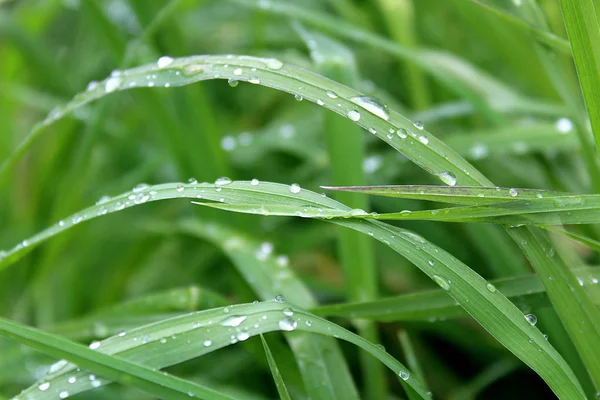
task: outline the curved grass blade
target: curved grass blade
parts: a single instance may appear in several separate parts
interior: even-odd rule
[[[442,289],[438,289],[412,293],[365,302],[335,304],[320,306],[311,310],[315,315],[365,319],[383,322],[406,321],[429,321],[467,316],[466,311],[460,306]],[[509,299],[524,313],[537,309],[552,306],[545,293],[545,289],[539,278],[534,275],[529,275],[489,281],[496,289]],[[578,280],[590,294],[596,304],[600,305],[598,294],[600,290],[600,268],[593,268],[583,267],[574,270]]]
[[[306,309],[315,307],[317,303],[308,289],[288,266],[289,261],[286,255],[276,255],[272,246],[269,242],[260,243],[235,230],[216,223],[201,221],[197,219],[186,219],[177,224],[175,228],[187,234],[210,241],[222,250],[260,298],[267,301],[281,294],[290,302]],[[319,337],[299,332],[291,336],[285,336],[297,360],[301,360],[298,364],[306,388],[311,398],[318,399],[329,399],[338,398],[343,399],[358,398],[358,394],[340,349],[332,338]]]
[[[200,385],[158,372],[144,366],[119,358],[91,350],[83,346],[60,337],[31,328],[6,319],[0,318],[0,334],[10,337],[20,342],[50,355],[60,358],[64,357],[80,366],[117,382],[140,389],[152,395],[167,399],[187,399],[191,398],[212,399],[230,399],[230,398]],[[46,381],[32,387],[29,394],[25,397],[24,392],[14,398],[56,398],[56,394],[61,398],[65,398],[77,392],[72,383],[60,388],[52,387],[52,384]],[[96,380],[86,376],[89,387]]]
[[[268,363],[275,383],[277,388],[278,393],[281,400],[291,400],[291,399],[286,386],[285,383],[269,347],[262,333],[260,336]]]
[[[210,78],[242,79],[303,95],[308,99],[349,117],[404,154],[428,172],[446,177],[448,173],[453,174],[460,185],[491,185],[490,181],[457,154],[424,130],[421,124],[411,126],[411,122],[399,114],[389,110],[376,101],[368,106],[361,102],[352,102],[360,93],[303,70],[284,65],[277,61],[267,61],[245,57],[215,57],[205,56],[176,60],[171,67],[159,68],[155,65],[134,69],[108,79],[87,93],[78,97],[64,108],[53,113],[30,134],[19,148],[6,162],[0,173],[6,172],[12,164],[48,123],[81,105],[105,94],[106,90],[112,91],[122,88],[123,80],[127,81],[127,86],[153,86],[157,83],[171,85],[179,85]],[[600,319],[584,312],[582,306],[575,302],[575,297],[564,298],[549,292],[554,305],[565,318],[575,315],[588,321],[591,327],[598,325],[591,319]],[[541,250],[541,243],[532,243],[525,249],[527,256],[536,261],[534,265],[540,276],[547,282],[550,265],[535,255],[534,251]],[[590,350],[591,343],[600,341],[598,330],[591,330],[582,341],[577,339],[576,343],[587,345],[578,349],[592,364],[599,355]],[[524,230],[512,230],[516,241],[519,234],[526,236]],[[579,290],[577,301],[590,302]],[[581,334],[576,331],[569,331],[573,337]],[[559,262],[562,269],[567,270],[566,264]],[[328,90],[334,94],[335,98],[327,96]],[[560,282],[567,287],[571,282]],[[172,79],[165,80],[170,74]]]
[[[237,305],[192,313],[165,320],[149,325],[140,327],[123,334],[109,338],[101,342],[95,342],[96,352],[85,348],[85,351],[111,359],[124,360],[143,369],[142,365],[154,368],[161,368],[195,358],[230,345],[247,340],[251,337],[273,331],[282,331],[286,332],[299,331],[315,333],[348,341],[363,349],[381,361],[396,374],[403,372],[405,376],[410,376],[408,370],[390,355],[375,345],[337,325],[293,306],[279,298],[274,301]],[[104,375],[90,378],[90,372],[78,370],[76,365],[61,361],[54,366],[48,374],[37,383],[21,393],[16,399],[41,399],[54,398],[55,394],[48,396],[48,392],[39,390],[39,385],[48,385],[56,391],[69,390],[70,395],[109,383],[113,376]],[[422,399],[428,398],[418,379],[412,378],[401,381],[419,394]],[[85,369],[85,365],[77,360],[80,366]]]
[[[568,366],[556,351],[544,338],[540,331],[528,323],[521,312],[508,299],[471,269],[448,253],[411,232],[376,221],[344,219],[333,219],[332,222],[363,232],[388,245],[417,266],[453,297],[459,304],[499,341],[539,374],[559,396],[582,397],[580,387]],[[288,214],[293,216],[307,208],[326,208],[343,212],[352,212],[349,208],[331,199],[299,187],[269,183],[225,181],[220,184],[169,184],[150,187],[136,194],[128,193],[115,197],[103,204],[94,206],[77,214],[75,220],[79,223],[84,215],[87,219],[133,206],[138,195],[146,201],[177,197],[200,198],[217,202],[213,206],[245,205],[241,211],[248,213],[263,214],[265,204],[296,206],[296,212]],[[56,225],[31,238],[29,248],[36,245],[73,225],[72,217],[70,224]],[[12,260],[24,254],[24,247],[10,251],[8,259]]]

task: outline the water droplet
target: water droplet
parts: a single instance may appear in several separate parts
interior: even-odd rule
[[[450,290],[450,285],[448,281],[447,281],[443,278],[437,275],[434,275],[432,278],[441,288],[447,291]]]
[[[287,316],[293,316],[294,312],[290,308],[286,308],[282,310],[282,313]]]
[[[399,377],[405,381],[407,381],[410,377],[410,373],[406,371],[400,371],[399,376]]]
[[[253,186],[258,186],[260,182],[259,181],[259,180],[254,178],[254,179],[251,180],[250,184]]]
[[[294,96],[297,101],[302,101],[303,99],[303,97],[299,94],[295,94],[295,96]]]
[[[167,343],[167,339],[165,338],[161,338],[159,342],[162,344],[163,344]]]
[[[353,216],[365,216],[369,214],[364,210],[360,209],[359,209],[353,209],[350,211],[350,215]]]
[[[260,79],[257,77],[253,76],[248,79],[249,84],[250,83],[255,84],[260,84]]]
[[[306,320],[305,322],[306,326],[311,327],[312,325],[312,321],[310,320]]]
[[[415,125],[413,126],[419,130],[423,130],[424,128],[424,127],[423,123],[419,121],[415,121],[413,125]]]
[[[171,57],[167,56],[163,56],[159,58],[157,62],[157,66],[160,68],[164,68],[170,65],[175,60]]]
[[[296,194],[300,193],[301,189],[301,188],[298,184],[294,183],[291,186],[290,184],[289,190],[291,193]]]
[[[231,87],[237,87],[239,85],[239,81],[235,79],[231,78],[229,78],[228,81],[228,85]]]
[[[385,120],[389,120],[389,111],[387,106],[379,100],[373,97],[367,96],[357,96],[350,98],[350,102],[351,101],[375,115]]]
[[[418,137],[419,142],[424,143],[422,144],[427,145],[429,143],[429,139],[426,137],[421,135],[421,136]]]
[[[282,68],[284,63],[277,59],[266,59],[265,62],[267,68],[274,70],[278,70]]]
[[[527,321],[530,325],[535,326],[537,323],[537,318],[535,315],[531,314],[527,314],[524,316]]]
[[[517,189],[511,188],[509,190],[509,195],[512,197],[517,197],[519,192],[518,191]]]
[[[577,280],[580,286],[584,286],[584,282],[582,278],[578,277],[577,276]]]
[[[77,380],[78,379],[74,376],[72,376],[67,379],[69,380],[67,380],[69,384],[74,384]]]
[[[284,268],[288,266],[289,264],[289,259],[288,257],[284,255],[281,255],[276,258],[276,262],[278,266]]]
[[[329,98],[334,99],[338,98],[338,95],[334,92],[329,90],[325,92],[327,93],[326,94]]]
[[[274,301],[277,302],[281,302],[279,303],[285,302],[285,299],[283,295],[279,294],[275,296]]]
[[[297,322],[293,319],[289,317],[285,317],[279,321],[278,325],[280,330],[287,331],[291,331],[295,330],[297,326]]]
[[[212,344],[212,340],[208,339],[204,340],[203,343],[204,347],[210,347]]]
[[[566,134],[570,132],[573,128],[573,124],[571,120],[567,118],[561,118],[557,120],[555,125],[557,130],[562,134]]]
[[[124,331],[120,331],[117,336],[122,337],[126,336],[126,332]]]
[[[487,290],[493,293],[497,290],[495,286],[490,283],[489,282],[486,286]]]
[[[359,121],[361,116],[359,112],[355,110],[351,110],[347,112],[347,115],[349,119],[355,122]]]
[[[404,128],[400,128],[396,131],[396,135],[402,139],[408,138],[407,137],[407,132]]]
[[[64,399],[68,397],[69,397],[69,393],[66,391],[62,391],[59,393],[59,397],[60,399]]]
[[[176,191],[180,193],[183,192],[184,188],[184,185],[182,184],[177,184],[176,189]]]
[[[457,179],[455,175],[451,172],[445,171],[447,172],[442,172],[438,174],[438,176],[446,185],[451,186],[455,186],[457,182]]]
[[[233,75],[238,76],[242,75],[243,71],[242,68],[238,68],[240,67],[233,69]]]
[[[230,178],[226,177],[220,177],[215,181],[215,185],[220,186],[224,186],[232,183],[232,181]]]
[[[38,387],[39,390],[41,391],[45,391],[50,387],[50,383],[49,382],[45,382],[41,384]]]
[[[99,348],[101,346],[101,342],[97,341],[92,341],[89,346],[90,349],[95,350]]]
[[[371,127],[369,129],[368,127],[368,132],[372,134],[376,134],[377,133],[376,129],[375,129]]]
[[[242,331],[238,333],[236,337],[237,337],[237,340],[242,341],[243,341],[247,340],[250,336],[248,332],[246,331]]]
[[[238,326],[245,321],[247,317],[242,315],[233,315],[224,319],[221,323],[222,326],[236,327]]]
[[[118,89],[121,83],[121,79],[118,77],[112,77],[108,79],[107,78],[105,85],[105,92],[108,93],[112,92]]]

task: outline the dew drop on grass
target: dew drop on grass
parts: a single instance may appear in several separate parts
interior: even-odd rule
[[[565,134],[569,133],[573,128],[573,124],[571,120],[567,118],[561,118],[556,121],[556,128],[560,133]]]
[[[490,283],[489,282],[486,286],[487,290],[493,293],[497,290],[495,286]]]
[[[233,69],[233,75],[238,76],[242,75],[243,71],[242,68],[238,68],[240,67]]]
[[[243,341],[247,340],[250,336],[248,332],[246,331],[242,331],[238,333],[236,337],[238,341]]]
[[[296,329],[297,325],[297,321],[287,316],[285,317],[279,321],[278,325],[280,330],[287,331],[292,331]]]
[[[255,178],[251,180],[250,184],[253,186],[258,186],[260,182],[259,181],[259,180]]]
[[[399,128],[396,132],[397,136],[403,139],[407,138],[407,133],[406,129],[402,128]]]
[[[405,381],[407,381],[410,377],[410,373],[406,371],[400,371],[399,376],[399,377]]]
[[[443,278],[437,275],[434,275],[432,278],[441,288],[447,291],[450,290],[450,283]]]
[[[68,397],[69,397],[69,393],[66,391],[62,391],[59,393],[59,397],[60,399],[64,399]]]
[[[294,96],[297,101],[301,101],[303,100],[303,96],[302,96],[299,94],[295,94],[295,96]]]
[[[45,391],[50,387],[50,383],[49,382],[45,382],[41,384],[38,387],[39,390],[41,391]]]
[[[350,98],[350,102],[351,101],[375,115],[385,120],[389,120],[389,111],[387,106],[379,100],[373,97],[367,96],[357,96]]]
[[[224,319],[221,323],[222,326],[237,327],[247,319],[247,317],[242,315],[233,315]]]
[[[248,82],[254,84],[260,84],[260,79],[257,77],[253,76],[249,78]]]
[[[537,323],[537,318],[535,315],[531,314],[527,314],[524,316],[527,321],[530,325],[535,326]]]
[[[283,295],[279,294],[275,296],[274,300],[275,302],[279,302],[280,303],[285,302],[285,299]],[[266,319],[265,317],[264,319]]]
[[[232,181],[230,178],[226,177],[220,177],[215,181],[215,185],[220,186],[224,186],[232,183]]]
[[[239,81],[235,79],[231,78],[229,78],[228,81],[229,86],[232,87],[237,87],[239,83]]]
[[[377,132],[375,128],[370,127],[369,129],[368,127],[368,132],[372,134],[376,134]]]
[[[163,56],[159,58],[157,62],[157,66],[160,68],[164,68],[170,65],[175,60],[171,57],[167,56]]]
[[[208,339],[204,340],[203,343],[204,347],[210,347],[212,344],[212,340]]]
[[[512,197],[517,197],[518,195],[518,190],[513,188],[510,188],[509,191],[509,195]]]
[[[70,384],[74,384],[77,380],[78,379],[74,376],[72,376],[68,378],[67,382]]]
[[[300,193],[301,189],[301,188],[298,184],[294,183],[295,184],[290,185],[289,190],[291,193],[296,194]]]
[[[455,186],[457,182],[457,179],[455,175],[451,172],[446,171],[438,174],[438,176],[443,182],[449,186]]]
[[[419,142],[424,143],[422,144],[427,145],[429,143],[429,139],[426,137],[422,135],[418,137]]]
[[[423,130],[424,128],[424,127],[423,123],[419,121],[415,121],[413,124],[415,128],[417,128],[419,130]]]
[[[311,327],[312,325],[312,321],[310,320],[306,320],[305,322],[306,326]]]
[[[176,187],[176,191],[180,193],[183,192],[184,189],[184,185],[182,184],[178,184]]]
[[[361,117],[359,112],[355,110],[351,110],[347,112],[347,115],[349,119],[355,122],[359,121]]]
[[[108,93],[112,92],[118,89],[121,83],[121,79],[118,77],[111,77],[106,81],[105,86],[105,92]]]
[[[334,92],[330,90],[329,90],[325,92],[327,93],[326,94],[329,98],[334,99],[338,98],[338,95]]]
[[[365,216],[369,214],[364,210],[360,209],[359,209],[353,209],[350,211],[350,215],[353,216]]]
[[[284,63],[277,59],[267,59],[268,60],[265,60],[266,67],[273,70],[278,70],[282,68]]]
[[[286,308],[282,310],[282,313],[287,316],[293,316],[293,310],[290,309],[290,308]]]
[[[95,350],[99,348],[101,346],[101,342],[97,341],[92,341],[89,346],[90,349]]]

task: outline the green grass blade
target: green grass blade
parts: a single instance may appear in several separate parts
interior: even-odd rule
[[[561,0],[560,2],[567,31],[570,41],[581,88],[590,120],[597,147],[600,140],[600,50],[598,43],[600,43],[600,30],[599,15],[597,11],[598,4],[592,0]]]
[[[159,368],[179,363],[249,339],[254,336],[274,331],[290,332],[295,331],[314,333],[330,337],[336,337],[354,344],[378,359],[396,374],[400,372],[408,373],[407,369],[390,355],[375,345],[337,325],[293,306],[279,298],[274,301],[230,306],[183,315],[138,328],[120,335],[96,343],[97,352],[75,345],[96,356],[119,360],[146,369],[139,364]],[[114,379],[112,375],[98,373],[104,379],[89,379],[89,371],[77,371],[76,365],[60,362],[41,381],[21,393],[20,398],[28,398],[40,392],[38,386],[42,383],[50,383],[50,387],[60,390],[67,386],[72,394],[87,390],[108,383],[107,379]],[[426,394],[419,381],[415,377],[401,381],[419,393],[421,398],[426,398]],[[80,363],[78,358],[77,363],[85,369],[85,364]],[[41,398],[48,398],[43,392]]]
[[[427,321],[463,317],[469,314],[461,307],[442,289],[436,289],[395,296],[368,302],[335,304],[320,306],[311,310],[315,315],[351,318],[361,318],[383,322],[406,321]],[[489,281],[495,288],[513,302],[524,313],[551,306],[550,302],[545,293],[545,289],[538,277],[535,274]],[[600,284],[600,269],[583,267],[574,269],[578,282],[583,283],[584,287],[593,299],[595,304],[600,305]]]
[[[519,18],[508,13],[493,5],[485,3],[479,0],[467,0],[479,6],[483,9],[493,14],[508,24],[512,27],[530,35],[540,42],[558,51],[565,53],[570,54],[571,48],[569,41],[562,38],[547,31],[538,29]]]
[[[260,336],[268,363],[275,383],[277,388],[278,393],[281,400],[291,400],[291,399],[286,386],[285,383],[269,347],[262,333]]]
[[[64,358],[96,373],[104,377],[126,385],[135,387],[148,393],[166,399],[186,399],[190,398],[215,399],[230,399],[230,398],[212,390],[184,380],[158,372],[132,362],[95,351],[57,336],[47,333],[4,319],[0,317],[0,331],[2,335],[7,336],[43,352],[58,358]],[[60,390],[46,381],[32,387],[31,395],[26,398],[56,398],[57,393],[62,399],[74,393],[74,385],[64,385]],[[88,385],[92,387],[93,379],[87,379]],[[16,398],[25,398],[25,394],[21,392],[21,397],[17,396]]]
[[[560,356],[547,342],[539,330],[529,324],[515,305],[472,270],[448,253],[411,232],[376,221],[334,219],[333,222],[367,234],[388,245],[411,261],[451,295],[460,305],[505,346],[539,374],[559,396],[579,396],[581,389],[571,371]],[[153,194],[153,200],[175,196],[195,198],[200,194],[203,199],[216,201],[220,204],[244,205],[242,212],[260,214],[265,212],[259,208],[267,204],[288,204],[301,213],[307,207],[325,207],[347,211],[351,211],[339,203],[315,193],[293,186],[268,183],[232,182],[228,181],[219,185],[208,184],[170,185],[148,188]],[[55,225],[31,240],[29,245],[33,246],[63,230],[66,226]],[[125,194],[108,201],[105,206],[113,212],[123,210],[123,200],[132,194]],[[90,218],[94,218],[102,205],[98,205],[76,215],[86,215]],[[8,258],[13,259],[18,255],[12,252]],[[247,204],[252,204],[254,208],[247,208]],[[296,215],[295,211],[288,215]],[[134,201],[129,206],[136,205]]]

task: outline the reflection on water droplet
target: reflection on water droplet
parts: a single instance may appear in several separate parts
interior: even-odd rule
[[[537,323],[537,318],[535,315],[531,314],[527,314],[524,316],[527,321],[530,325],[535,326]]]
[[[255,84],[260,84],[260,81],[258,77],[253,76],[248,79],[249,84],[250,83]]]
[[[222,327],[223,326],[237,327],[238,326],[245,321],[247,317],[242,315],[233,315],[224,319],[221,323]]]
[[[443,182],[449,186],[455,186],[457,182],[457,178],[456,177],[452,172],[446,171],[447,172],[442,172],[438,174],[438,176]]]
[[[220,177],[215,181],[215,185],[220,186],[222,186],[227,185],[232,183],[232,181],[230,178],[226,177]]]
[[[174,60],[172,57],[167,56],[163,56],[159,58],[157,62],[157,66],[160,68],[164,68],[170,65]]]
[[[60,399],[64,399],[68,397],[69,397],[69,393],[66,391],[62,391],[59,393],[59,397]]]
[[[410,373],[406,371],[401,371],[399,374],[400,378],[406,381],[410,378]]]
[[[415,125],[413,126],[419,130],[423,130],[424,128],[424,127],[423,123],[419,121],[415,121],[413,125]]]
[[[108,93],[112,92],[118,89],[121,83],[121,79],[118,77],[111,77],[106,81],[105,86],[105,92]]]
[[[349,119],[355,122],[359,121],[361,116],[359,112],[355,110],[351,110],[347,112],[347,115]]]
[[[251,180],[250,184],[253,186],[258,186],[260,182],[259,181],[259,180],[255,178]]]
[[[389,120],[389,113],[387,105],[386,105],[376,98],[368,96],[357,96],[350,98],[350,102],[351,101],[375,115],[385,120]]]
[[[297,326],[297,322],[293,319],[289,317],[284,317],[286,318],[281,319],[278,324],[280,330],[287,331],[291,331],[295,330]]]
[[[38,387],[39,390],[41,391],[45,391],[50,387],[50,383],[49,382],[45,382],[41,384]]]
[[[517,189],[511,188],[509,190],[509,195],[512,197],[517,197],[519,192],[518,191]]]
[[[448,281],[447,281],[443,278],[437,275],[434,275],[432,278],[441,288],[447,291],[450,290],[450,285]]]

